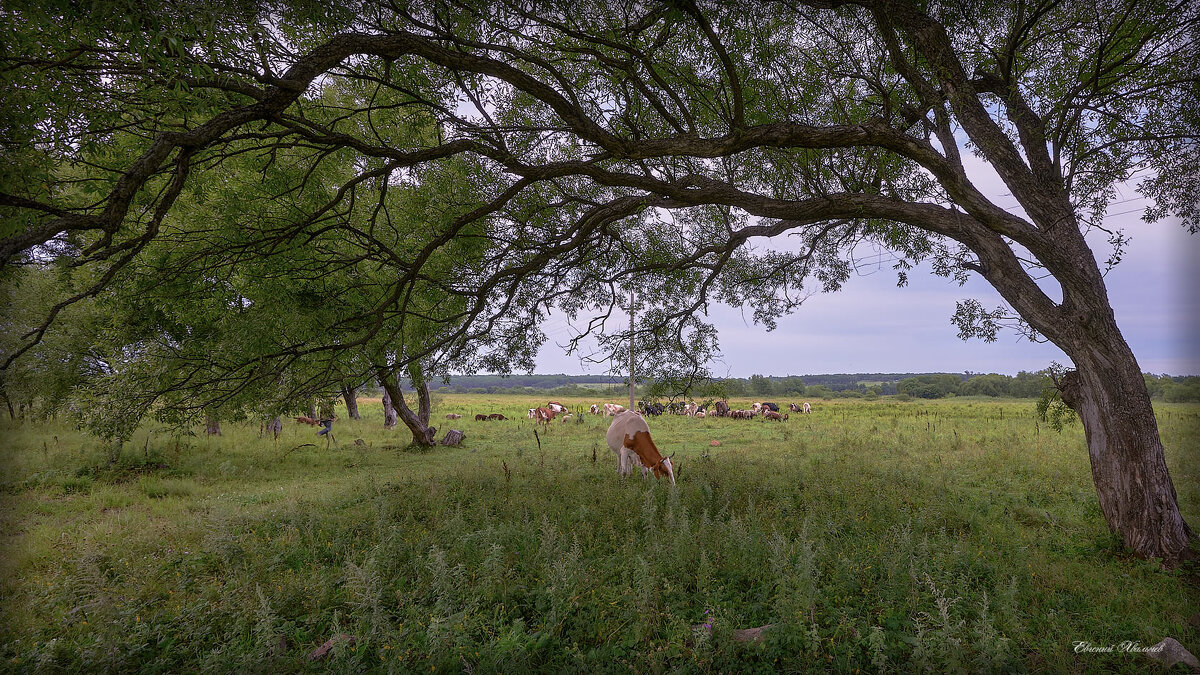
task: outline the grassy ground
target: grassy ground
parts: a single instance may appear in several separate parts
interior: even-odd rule
[[[649,420],[660,449],[678,454],[679,486],[617,477],[615,457],[604,443],[605,419],[588,416],[554,425],[536,441],[524,410],[538,402],[526,397],[448,395],[436,400],[435,414],[464,413],[453,425],[467,432],[465,447],[408,453],[406,431],[382,431],[379,403],[363,401],[364,420],[337,422],[335,445],[314,438],[312,428],[288,423],[280,441],[260,438],[258,425],[224,424],[224,437],[175,436],[167,429],[143,428],[118,457],[64,424],[30,425],[4,429],[0,582],[0,671],[375,671],[778,672],[976,671],[1143,672],[1151,663],[1138,653],[1076,654],[1073,643],[1151,645],[1170,635],[1200,653],[1195,569],[1171,572],[1124,555],[1100,516],[1079,426],[1058,434],[1035,425],[1032,403],[956,399],[934,402],[818,402],[812,414],[779,423],[668,417]],[[1169,464],[1187,521],[1200,526],[1200,406],[1162,405],[1158,410]],[[736,643],[731,630],[771,623],[763,645]],[[305,660],[316,647],[338,634],[350,635],[320,664]],[[509,422],[473,422],[478,412],[503,412]],[[708,620],[714,633],[691,628]]]

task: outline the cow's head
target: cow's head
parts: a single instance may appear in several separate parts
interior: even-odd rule
[[[667,475],[673,485],[675,482],[675,472],[670,457],[663,457],[654,443],[649,433],[645,431],[636,431],[633,436],[625,435],[624,445],[635,453],[638,457],[642,466],[649,468],[654,474],[657,479]]]

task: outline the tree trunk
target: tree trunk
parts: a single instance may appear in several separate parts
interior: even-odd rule
[[[318,417],[317,413],[316,400],[310,399],[308,410],[308,417],[316,419]]]
[[[219,421],[213,413],[206,411],[205,422],[205,433],[208,435],[214,435],[221,436],[222,434],[219,423]]]
[[[341,393],[347,408],[347,417],[356,420],[360,419],[357,403],[356,392],[354,386],[343,386]]]
[[[266,428],[268,431],[272,432],[274,440],[277,440],[281,433],[283,428],[281,417],[277,416],[274,419],[267,423]]]
[[[1145,382],[1134,356],[1123,338],[1117,334],[1069,353],[1077,368],[1060,379],[1059,385],[1064,402],[1079,414],[1085,432],[1093,477],[1101,510],[1110,530],[1120,535],[1125,545],[1139,557],[1162,558],[1165,565],[1170,566],[1196,555],[1190,548],[1194,535],[1180,514],[1176,493],[1166,465],[1163,446]]]
[[[382,404],[384,409],[384,425],[385,429],[393,429],[397,424],[397,412],[393,404],[387,387],[384,383],[384,378],[379,381],[384,388]]]
[[[408,405],[394,375],[382,372],[378,373],[386,393],[392,401],[399,418],[413,434],[413,444],[425,447],[432,447],[436,445],[436,428],[429,425],[430,415],[430,392],[420,367],[412,363],[409,367],[409,375],[418,396],[418,409],[415,413]]]

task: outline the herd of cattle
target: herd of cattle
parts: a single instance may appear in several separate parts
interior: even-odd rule
[[[665,414],[674,414],[698,418],[713,417],[727,417],[733,419],[752,419],[760,417],[767,420],[786,421],[790,413],[780,413],[780,406],[773,402],[754,402],[750,409],[731,409],[725,401],[715,401],[710,411],[706,406],[693,403],[673,402],[668,404],[639,402],[637,414],[641,416],[659,416]],[[550,401],[545,406],[528,409],[528,418],[547,425],[556,418],[565,421],[573,416],[566,406],[556,401]],[[614,417],[627,410],[620,404],[605,403],[590,405],[589,414]],[[504,415],[497,413],[475,415],[475,421],[502,420],[508,419]],[[790,412],[811,413],[811,405],[806,402],[801,405],[789,404]],[[446,415],[447,419],[458,419],[462,416],[454,413]]]
[[[605,437],[608,444],[618,458],[618,470],[621,475],[630,475],[635,465],[640,466],[644,477],[652,473],[656,478],[667,477],[674,485],[677,468],[670,462],[673,455],[664,457],[651,438],[645,418],[670,413],[698,418],[713,417],[727,417],[733,419],[753,419],[760,416],[764,419],[783,422],[788,419],[789,413],[780,413],[780,406],[773,402],[756,402],[748,409],[731,409],[725,401],[716,401],[708,411],[705,406],[693,403],[673,402],[666,404],[639,401],[637,411],[627,411],[624,406],[608,403],[591,405],[588,413],[614,418]],[[550,401],[546,405],[528,409],[528,417],[538,423],[547,425],[556,418],[565,421],[573,416],[566,406],[556,401]],[[503,413],[475,414],[475,421],[507,420]],[[789,404],[789,412],[811,413],[811,405],[806,402],[801,405]],[[462,415],[451,413],[446,415],[446,419],[460,419]]]

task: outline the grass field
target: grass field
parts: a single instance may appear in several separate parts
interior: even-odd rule
[[[0,669],[19,672],[358,671],[387,672],[814,672],[967,671],[1139,672],[1159,668],[1140,653],[1076,654],[1074,643],[1152,645],[1168,635],[1200,653],[1200,606],[1195,567],[1172,571],[1125,555],[1101,519],[1079,425],[1058,434],[1036,425],[1031,401],[818,402],[812,414],[780,423],[665,417],[649,420],[660,449],[676,453],[679,485],[618,477],[599,416],[555,424],[536,441],[524,410],[542,400],[498,395],[447,395],[435,398],[435,417],[462,412],[465,446],[411,453],[406,430],[383,431],[378,401],[362,401],[363,420],[336,423],[336,445],[314,438],[312,428],[288,423],[279,442],[259,437],[259,424],[224,424],[224,437],[179,436],[164,428],[144,427],[118,456],[65,424],[6,426],[3,454]],[[1200,406],[1162,404],[1158,409],[1168,461],[1187,521],[1200,526]],[[732,629],[774,624],[761,645],[735,642]],[[325,660],[311,663],[306,657],[330,638],[345,634]],[[468,418],[479,412],[503,412],[510,421],[478,423]],[[563,400],[573,408],[599,401]]]

